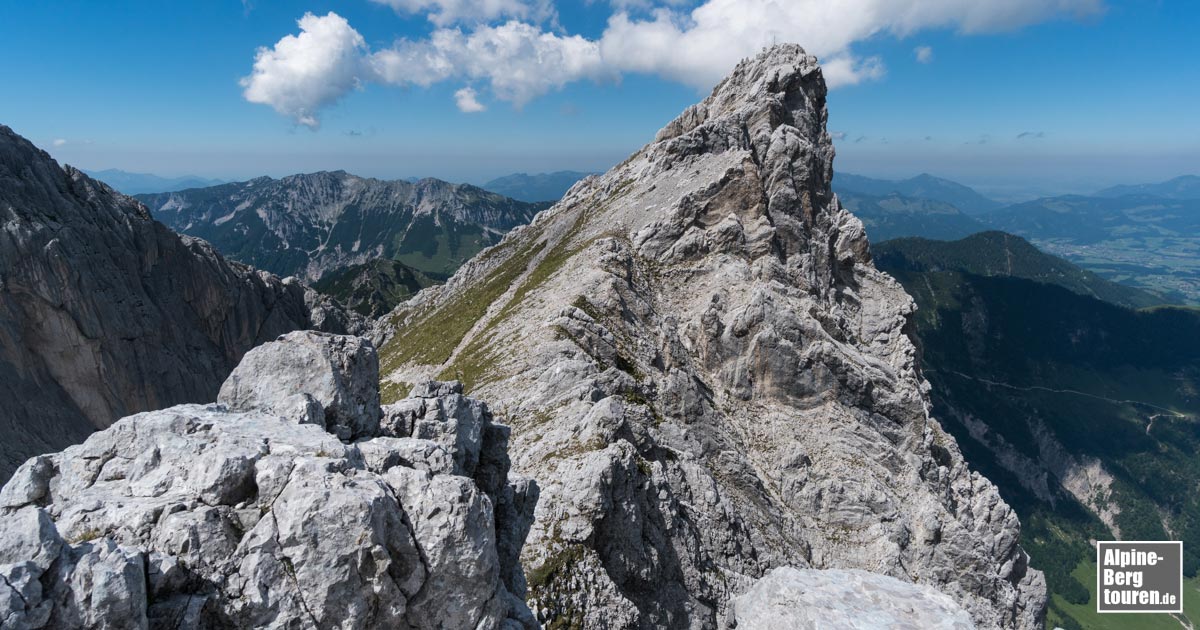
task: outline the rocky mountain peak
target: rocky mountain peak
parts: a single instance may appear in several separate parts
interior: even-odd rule
[[[686,110],[648,145],[608,173],[578,182],[559,203],[466,264],[447,284],[423,291],[391,314],[381,355],[386,400],[431,377],[460,378],[470,393],[503,410],[512,426],[513,466],[544,488],[524,556],[531,606],[544,624],[587,628],[716,627],[727,615],[732,599],[774,569],[859,569],[931,587],[953,599],[980,627],[1037,628],[1045,611],[1044,581],[1017,543],[1021,524],[990,483],[967,467],[954,441],[928,413],[929,403],[906,328],[914,303],[898,284],[873,266],[862,223],[843,208],[829,189],[834,152],[826,128],[825,87],[819,65],[798,46],[781,44],[742,64],[701,103]]]
[[[120,220],[123,216],[145,221],[151,220],[148,211],[139,204],[69,165],[61,167],[50,155],[16,133],[8,126],[0,125],[0,202],[25,219],[47,221],[58,224],[77,219],[96,220]],[[87,209],[86,213],[80,213],[80,201]]]
[[[840,209],[832,201],[831,179],[834,148],[827,130],[826,89],[818,60],[792,43],[770,47],[754,58],[743,61],[702,102],[689,108],[657,134],[656,141],[642,151],[654,167],[644,177],[688,163],[690,157],[702,153],[725,154],[731,149],[744,150],[757,173],[742,201],[762,206],[743,217],[747,219],[764,218],[774,229],[770,239],[770,251],[779,255],[786,265],[789,256],[804,254],[821,263],[799,271],[807,285],[828,289],[828,276],[817,269],[832,258],[844,261],[869,260],[869,248],[860,224],[852,219],[839,227],[831,224]],[[812,240],[813,232],[837,231],[840,239],[831,244]]]
[[[815,57],[808,55],[798,45],[788,44],[768,48],[754,58],[742,61],[712,92],[704,101],[690,107],[658,133],[656,141],[661,141],[687,133],[704,122],[731,115],[739,115],[752,127],[770,132],[781,124],[795,124],[797,113],[803,117],[813,113],[823,113],[825,92],[819,65]],[[774,113],[780,117],[759,118],[754,114]],[[818,100],[820,104],[806,102],[809,96]]]

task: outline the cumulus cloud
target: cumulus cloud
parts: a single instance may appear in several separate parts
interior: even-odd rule
[[[426,13],[429,20],[435,24],[443,26],[461,22],[487,22],[503,18],[514,18],[539,22],[556,18],[556,12],[551,0],[372,0],[372,2],[389,6],[399,13],[410,14]]]
[[[836,132],[830,132],[831,138],[835,140],[844,140],[847,135],[845,132],[834,131]]]
[[[879,57],[869,57],[865,59],[856,59],[848,55],[840,55],[822,61],[822,70],[828,87],[832,89],[849,85],[853,85],[870,80],[876,80],[885,75],[885,66]]]
[[[69,142],[65,139],[61,138],[56,138],[58,139],[54,139],[52,143],[54,147],[60,147],[64,146]]]
[[[434,32],[429,39],[420,41],[402,40],[392,47],[372,54],[369,61],[382,81],[397,85],[413,84],[423,86],[454,78],[487,81],[493,94],[498,98],[521,106],[536,97],[580,79],[613,76],[602,61],[598,44],[579,36],[561,36],[522,22],[511,21],[501,25],[481,27],[467,34],[459,29],[442,29]]]
[[[372,0],[403,13],[424,13],[438,28],[421,40],[400,40],[381,50],[369,51],[363,39],[344,19],[332,12],[322,18],[307,14],[300,21],[301,31],[257,52],[252,74],[241,81],[248,101],[265,104],[309,127],[317,127],[317,112],[367,82],[423,86],[455,80],[486,86],[495,98],[519,105],[574,81],[615,78],[625,73],[645,73],[707,90],[739,62],[775,42],[797,42],[821,59],[827,83],[832,88],[876,80],[887,74],[883,58],[856,54],[855,43],[881,35],[903,38],[927,28],[950,28],[965,34],[1009,30],[1060,16],[1084,16],[1104,11],[1103,0],[692,0],[607,0],[614,10],[602,34],[595,40],[540,26],[555,16],[552,0]],[[932,61],[932,48],[920,45],[913,52],[921,63]]]
[[[699,87],[710,87],[740,60],[775,42],[797,42],[824,61],[827,77],[835,87],[883,76],[881,60],[859,60],[850,49],[854,43],[882,33],[904,37],[926,28],[954,28],[967,34],[1013,29],[1063,14],[1086,15],[1103,10],[1102,0],[789,0],[708,0],[688,13],[659,8],[650,19],[638,20],[623,12],[612,17],[601,40],[605,60],[624,70],[648,72]]]
[[[244,98],[251,102],[269,105],[277,111],[301,124],[314,129],[320,125],[316,113],[322,108],[330,105],[371,78],[371,68],[365,63],[366,43],[362,36],[341,16],[331,12],[324,17],[306,13],[298,22],[301,32],[297,35],[287,35],[271,48],[259,47],[251,74],[241,80]]]
[[[486,110],[486,107],[478,101],[476,92],[473,88],[465,87],[455,92],[455,96],[456,104],[459,110],[465,113],[478,113]]]
[[[619,10],[641,9],[651,9],[660,7],[665,5],[672,6],[680,6],[690,4],[695,4],[694,0],[607,0],[607,4]],[[587,0],[588,4],[594,4],[602,0]]]

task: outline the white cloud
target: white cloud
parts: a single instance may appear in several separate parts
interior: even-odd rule
[[[567,83],[586,78],[600,78],[608,75],[600,56],[598,44],[577,36],[561,36],[525,23],[513,21],[497,26],[481,27],[468,34],[458,29],[439,29],[427,41],[399,41],[393,48],[377,52],[369,60],[382,81],[398,85],[413,84],[425,86],[452,78],[487,80],[494,96],[519,106]]]
[[[607,0],[616,8],[600,38],[592,40],[535,25],[555,15],[551,0],[373,0],[405,13],[425,12],[438,27],[424,40],[401,40],[383,50],[369,51],[362,37],[334,12],[320,18],[307,13],[300,21],[301,34],[284,37],[272,48],[259,49],[252,74],[241,81],[248,101],[267,104],[298,122],[316,128],[317,112],[366,82],[426,86],[452,79],[486,84],[493,97],[518,106],[576,80],[614,78],[630,72],[651,74],[706,90],[716,83],[740,60],[775,42],[797,42],[821,59],[826,79],[831,89],[877,79],[887,74],[883,58],[859,56],[854,49],[855,43],[884,34],[902,38],[927,28],[951,28],[965,34],[1008,30],[1062,16],[1083,16],[1104,11],[1102,0]],[[932,48],[920,46],[913,51],[921,63],[932,61]],[[471,24],[466,28],[444,26],[452,23]]]
[[[455,92],[455,96],[456,104],[459,110],[465,113],[478,113],[486,110],[486,107],[477,100],[477,93],[472,87],[465,87]]]
[[[552,0],[372,0],[372,2],[389,6],[399,13],[417,14],[426,13],[429,20],[435,24],[443,26],[461,22],[487,22],[503,18],[514,18],[539,22],[555,19],[556,15]]]
[[[883,77],[886,73],[885,67],[881,59],[876,56],[861,59],[845,54],[840,55],[826,59],[821,64],[827,86],[832,89],[844,86],[857,84],[869,80],[876,80]]]
[[[903,37],[925,28],[955,28],[964,33],[1008,30],[1064,14],[1086,15],[1103,10],[1102,0],[787,0],[708,0],[688,13],[659,8],[650,19],[637,20],[622,12],[612,16],[601,41],[605,61],[624,70],[648,72],[703,88],[717,83],[739,60],[774,42],[796,42],[825,61],[827,79],[836,84],[851,84],[883,75],[882,61],[859,60],[850,49],[854,43],[882,33]],[[828,66],[836,61],[837,66],[832,74]]]
[[[285,36],[271,48],[258,48],[252,73],[240,81],[246,101],[268,105],[299,123],[315,129],[320,125],[316,113],[372,78],[371,69],[363,60],[368,47],[361,35],[341,16],[331,12],[324,17],[307,13],[299,20],[300,34]]]
[[[62,138],[54,139],[52,143],[54,147],[61,147],[69,143],[67,140]]]
[[[695,4],[695,0],[607,0],[607,3],[616,9],[621,10],[642,9],[646,10],[664,6],[679,6],[691,4]],[[600,0],[588,0],[589,5]]]

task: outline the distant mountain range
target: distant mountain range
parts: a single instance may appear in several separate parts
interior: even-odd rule
[[[1040,239],[1068,239],[1080,244],[1091,244],[1114,239],[1132,237],[1148,238],[1173,235],[1187,236],[1200,234],[1200,200],[1179,200],[1143,195],[1133,195],[1109,198],[1072,195],[1040,199],[1009,206],[986,215],[982,220],[1007,231]]]
[[[895,238],[918,235],[923,237],[945,240],[957,239],[986,230],[988,226],[976,218],[965,214],[952,204],[931,199],[912,198],[894,192],[884,196],[876,196],[852,192],[840,192],[839,198],[843,205],[862,221],[872,242],[878,242]]]
[[[1002,204],[986,197],[966,186],[952,181],[927,174],[923,174],[904,180],[892,180],[878,179],[845,173],[835,172],[833,179],[833,187],[836,194],[854,193],[879,197],[885,197],[895,193],[907,197],[933,200],[950,204],[967,214],[981,214],[999,208]]]
[[[313,282],[329,271],[381,259],[395,259],[423,273],[445,276],[481,250],[496,243],[511,228],[525,223],[548,204],[523,203],[476,187],[429,179],[414,182],[369,179],[338,171],[297,175],[276,179],[262,177],[249,181],[169,193],[137,196],[157,219],[181,233],[205,239],[228,257],[283,276],[296,275]]]
[[[1117,197],[1131,195],[1147,195],[1171,199],[1200,199],[1200,176],[1192,175],[1185,175],[1156,184],[1122,185],[1109,187],[1094,194],[1099,197]]]
[[[518,200],[530,202],[550,201],[557,202],[576,182],[593,173],[572,171],[559,171],[551,173],[530,174],[518,173],[494,179],[484,184],[481,188]]]
[[[1109,280],[1133,286],[1163,297],[1166,302],[1200,304],[1200,176],[1183,176],[1162,183],[1111,187],[1094,196],[1062,195],[1003,206],[958,183],[926,175],[896,182],[840,173],[834,176],[834,187],[844,205],[861,218],[872,242],[908,237],[951,240],[987,230],[1000,230],[1024,237],[1042,250],[1069,260]]]
[[[152,174],[134,173],[116,169],[107,169],[95,171],[85,171],[89,176],[102,181],[116,190],[128,195],[133,195],[145,193],[170,192],[192,188],[198,188],[212,186],[225,183],[221,180],[204,178],[190,175],[172,178],[162,177]]]
[[[903,238],[879,243],[872,249],[876,262],[881,268],[926,273],[953,271],[988,277],[998,276],[1024,279],[1059,286],[1077,294],[1136,309],[1164,304],[1164,297],[1140,289],[1112,282],[1060,258],[1044,253],[1021,237],[999,231],[986,231],[953,241],[918,238]]]
[[[1095,617],[1094,539],[1184,540],[1184,571],[1193,589],[1200,563],[1200,498],[1193,490],[1200,482],[1195,453],[1200,450],[1200,310],[1172,307],[1131,310],[1104,300],[1141,302],[1142,298],[1063,261],[1042,253],[1015,236],[992,232],[949,243],[907,238],[875,245],[876,264],[899,280],[916,301],[915,329],[936,415],[953,435],[973,468],[994,481],[1022,518],[1022,544],[1031,552],[1033,566],[1045,571],[1051,597],[1047,628],[1126,628],[1125,622]]]

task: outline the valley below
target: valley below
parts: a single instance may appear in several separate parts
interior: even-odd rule
[[[1114,281],[1143,288],[1190,305],[1200,305],[1200,236],[1188,236],[1181,233],[1154,237],[1129,237],[1082,244],[1070,238],[1032,240],[1041,249],[1075,263]]]

